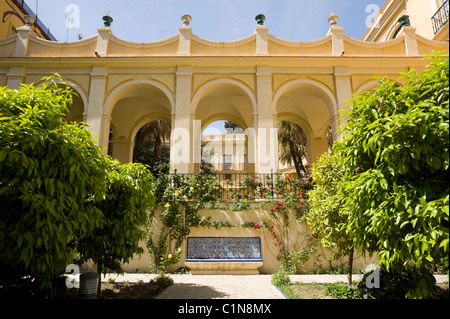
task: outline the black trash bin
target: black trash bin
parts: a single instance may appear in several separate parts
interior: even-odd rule
[[[98,275],[98,273],[94,272],[85,272],[87,273],[82,273],[80,276],[80,283],[79,298],[82,299],[96,299],[97,297]]]

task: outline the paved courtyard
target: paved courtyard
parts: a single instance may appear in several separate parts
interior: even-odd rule
[[[191,275],[189,274],[177,275],[170,275],[174,281],[173,285],[165,289],[156,299],[284,299],[286,298],[271,282],[272,275]],[[317,283],[346,282],[347,275],[290,275],[292,282]],[[106,281],[110,278],[115,278],[117,282],[129,281],[131,283],[142,280],[146,283],[151,279],[156,277],[156,274],[129,274],[121,275],[109,274],[102,277],[102,281]],[[442,283],[448,280],[448,276],[443,275],[436,276],[437,283]],[[360,280],[362,275],[353,275],[353,280]]]

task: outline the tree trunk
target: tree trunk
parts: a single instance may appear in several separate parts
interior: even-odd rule
[[[349,253],[348,270],[348,275],[347,273],[348,281],[348,285],[350,286],[352,283],[352,276],[353,260],[354,248],[353,245]]]
[[[306,170],[303,166],[301,158],[297,152],[295,150],[292,139],[291,141],[290,139],[289,144],[290,150],[292,159],[293,159],[297,174],[298,178],[300,178],[302,174],[302,172],[305,172]]]

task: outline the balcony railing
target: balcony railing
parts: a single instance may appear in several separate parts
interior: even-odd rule
[[[432,18],[432,22],[434,34],[437,35],[446,24],[448,23],[449,19],[449,1],[445,0],[443,4],[434,15]]]
[[[191,185],[193,193],[199,187],[205,187],[200,185],[205,179],[209,179],[209,185],[213,185],[208,190],[202,189],[203,192],[208,192],[208,196],[211,201],[232,201],[241,199],[245,199],[249,201],[259,201],[275,199],[284,199],[288,195],[297,200],[305,196],[307,191],[312,188],[312,184],[309,173],[297,179],[297,174],[270,173],[268,174],[246,173],[230,173],[198,174],[180,174],[175,171],[164,182],[159,184],[159,196],[163,196],[167,188],[172,187],[177,193],[177,198],[170,198],[171,201],[188,197],[192,200],[196,200],[198,195],[190,196],[186,196],[189,192]]]

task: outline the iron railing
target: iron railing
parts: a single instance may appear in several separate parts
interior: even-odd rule
[[[212,190],[209,190],[213,199],[217,201],[233,201],[239,199],[246,199],[249,201],[256,201],[276,199],[284,199],[287,193],[299,199],[308,190],[312,188],[312,183],[309,173],[297,178],[297,174],[269,173],[260,174],[254,173],[236,173],[232,172],[228,173],[198,174],[180,174],[175,171],[172,175],[171,185],[161,185],[162,188],[171,187],[182,189],[183,185],[191,184],[195,187],[194,179],[209,178],[214,181]],[[186,194],[180,193],[179,199]],[[189,199],[196,200],[195,196]],[[164,192],[164,188],[159,191]]]
[[[432,18],[432,22],[434,34],[437,35],[446,24],[448,23],[449,19],[449,1],[445,0],[442,5],[434,15]]]

